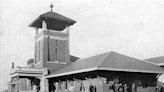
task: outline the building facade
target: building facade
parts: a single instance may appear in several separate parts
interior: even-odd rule
[[[51,5],[51,11],[46,13],[42,14],[32,22],[29,26],[35,29],[36,33],[35,40],[35,54],[34,59],[29,59],[27,67],[19,67],[13,68],[10,74],[11,78],[9,83],[9,87],[11,92],[115,92],[124,92],[122,91],[129,92],[155,92],[155,89],[157,81],[157,75],[163,73],[164,69],[155,65],[151,63],[140,60],[120,54],[115,52],[111,52],[98,55],[84,59],[79,59],[78,57],[70,55],[69,46],[69,31],[71,30],[68,28],[77,22],[73,20],[57,13],[52,11],[53,5]]]

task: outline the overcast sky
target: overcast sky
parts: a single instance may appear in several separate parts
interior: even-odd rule
[[[70,44],[71,54],[83,58],[102,53],[107,52],[111,50],[117,52],[130,56],[142,59],[164,55],[164,0],[53,0],[0,0],[0,89],[5,89],[7,86],[7,82],[9,77],[9,73],[11,65],[11,62],[15,62],[17,66],[25,66],[26,62],[29,58],[33,58],[34,54],[34,30],[28,26],[35,18],[44,13],[50,10],[49,6],[52,1],[54,4],[54,11],[64,15],[73,19],[77,21],[77,23],[71,27],[70,38]]]

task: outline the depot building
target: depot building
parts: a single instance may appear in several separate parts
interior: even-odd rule
[[[77,57],[70,54],[69,43],[69,31],[71,31],[69,27],[77,23],[75,20],[68,18],[58,13],[52,11],[53,5],[51,5],[51,11],[42,14],[35,19],[29,26],[30,27],[35,29],[36,36],[35,37],[35,54],[34,59],[29,59],[27,67],[13,67],[10,74],[10,78],[9,87],[11,92],[112,92],[111,90],[118,92],[155,92],[156,90],[158,76],[163,73],[164,73],[164,69],[154,64],[149,62],[124,55],[118,53],[113,51],[101,54],[86,58],[81,59]]]

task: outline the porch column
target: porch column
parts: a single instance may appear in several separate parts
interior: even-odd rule
[[[55,84],[56,88],[55,92],[59,92],[59,83],[57,81]]]
[[[41,79],[41,83],[40,84],[41,90],[39,91],[44,92],[48,92],[48,81],[45,77],[44,74]]]
[[[16,76],[16,92],[19,92],[19,76]]]
[[[47,76],[48,72],[47,68],[44,68],[43,70],[43,74],[41,78],[40,86],[41,88],[41,92],[48,92],[48,81],[45,77],[46,74]]]

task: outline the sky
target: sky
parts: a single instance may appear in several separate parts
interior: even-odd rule
[[[28,59],[33,58],[34,56],[34,42],[35,32],[33,28],[27,27],[31,22],[40,15],[50,10],[49,6],[51,2],[55,5],[53,11],[54,11],[66,16],[77,21],[70,29],[70,48],[71,54],[81,58],[85,58],[102,53],[113,51],[140,59],[143,59],[160,56],[164,56],[164,1],[162,0],[0,0],[0,80],[0,90],[7,89],[7,83],[9,80],[9,72],[11,68],[11,62],[15,62],[15,66],[25,66]]]

